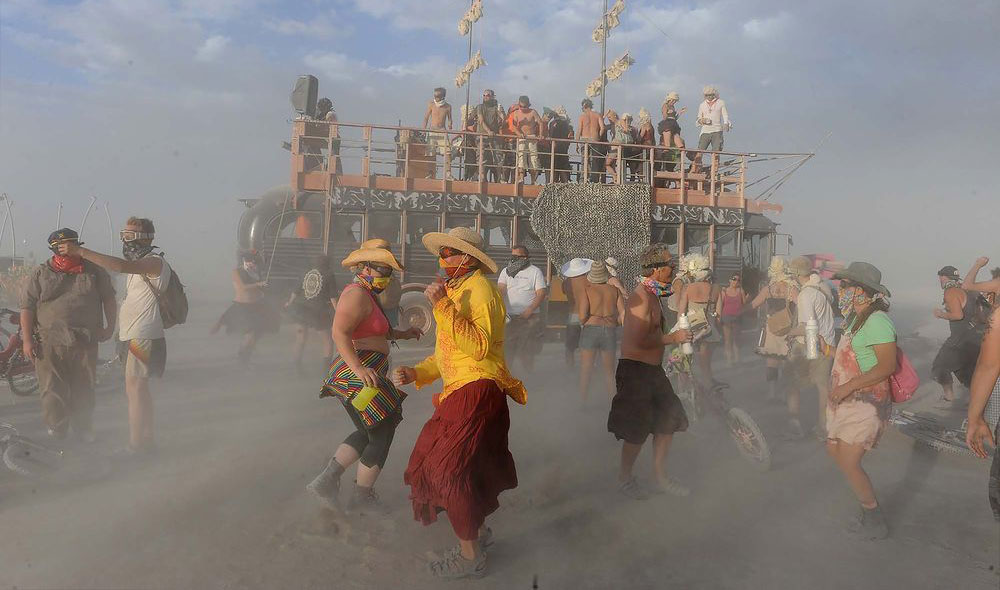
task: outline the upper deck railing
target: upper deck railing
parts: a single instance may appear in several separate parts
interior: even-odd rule
[[[545,182],[649,183],[654,203],[733,207],[753,212],[782,209],[767,199],[793,171],[813,155],[788,153],[779,154],[716,152],[645,145],[533,137],[523,140],[511,135],[490,135],[461,131],[440,131],[406,127],[296,119],[293,123],[291,185],[298,191],[328,192],[335,186],[370,188],[387,190],[467,193],[494,196],[536,197]],[[766,162],[751,178],[750,167]],[[774,162],[786,162],[785,168],[776,169]]]

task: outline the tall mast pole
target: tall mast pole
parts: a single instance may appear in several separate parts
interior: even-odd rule
[[[474,23],[469,23],[469,31],[468,56],[467,61],[472,59],[473,45]],[[466,119],[468,116],[469,108],[471,97],[471,73],[466,85],[466,98],[465,105]],[[466,126],[466,122],[464,119],[461,123],[460,127],[464,130]],[[471,5],[475,4],[473,0],[470,4]]]
[[[607,19],[608,5],[608,0],[604,0],[604,10],[602,14],[602,27],[603,31],[602,48],[602,60],[601,73],[602,81],[601,85],[600,112],[603,118],[605,111],[605,95],[607,79],[606,72],[608,25]]]

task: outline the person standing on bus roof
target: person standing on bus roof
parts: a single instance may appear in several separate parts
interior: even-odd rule
[[[511,366],[517,359],[528,373],[533,372],[535,357],[540,353],[545,327],[540,308],[546,297],[548,286],[543,272],[536,266],[531,264],[527,248],[522,245],[515,245],[512,249],[512,257],[507,266],[501,270],[497,282],[500,293],[506,301],[507,316],[509,320],[506,329],[505,350]]]
[[[433,98],[428,104],[423,123],[424,128],[434,130],[428,133],[428,143],[431,149],[442,156],[445,169],[445,177],[450,180],[452,176],[450,167],[451,145],[447,130],[453,129],[452,107],[445,99],[446,91],[442,86],[434,89]]]

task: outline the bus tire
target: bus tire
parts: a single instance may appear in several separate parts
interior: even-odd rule
[[[400,328],[405,329],[411,327],[419,328],[424,334],[433,337],[435,326],[435,321],[433,315],[432,307],[429,301],[422,291],[415,291],[402,294],[400,301]]]

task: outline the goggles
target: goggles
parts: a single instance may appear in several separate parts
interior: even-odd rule
[[[125,229],[120,231],[120,239],[124,242],[130,242],[138,240],[153,239],[154,234],[149,232],[142,232],[134,230]]]
[[[672,260],[667,261],[651,263],[643,266],[644,269],[655,269],[665,267],[669,267],[672,269],[676,269],[677,263],[675,259],[670,259]]]
[[[389,266],[368,262],[364,265],[385,277],[392,276],[393,268]]]

